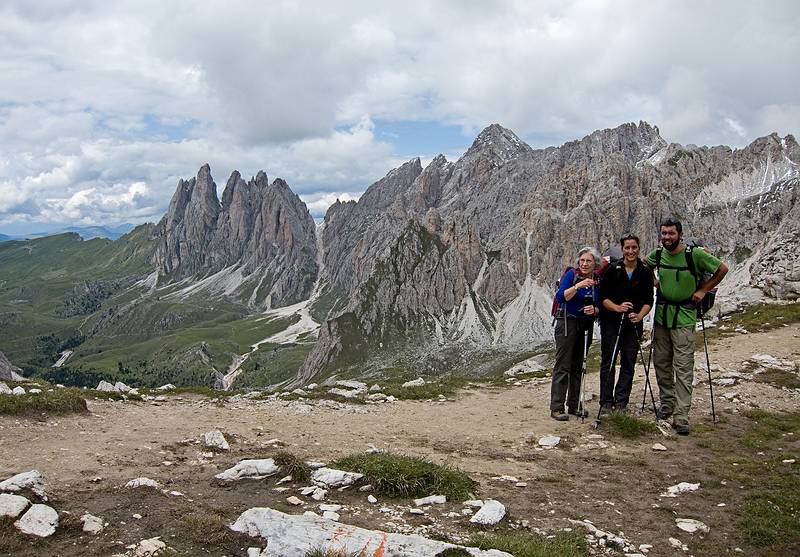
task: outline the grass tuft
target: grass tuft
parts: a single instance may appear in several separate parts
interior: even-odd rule
[[[327,549],[317,548],[305,553],[303,557],[358,557],[362,554],[359,552],[355,552],[349,553],[342,550],[332,549]]]
[[[619,412],[612,412],[605,417],[605,422],[611,426],[612,433],[628,439],[633,439],[659,432],[657,425],[653,422],[648,420],[643,420],[630,415]]]
[[[472,555],[468,551],[462,548],[449,548],[437,553],[435,557],[469,557]]]
[[[754,422],[748,429],[744,436],[739,440],[743,445],[749,448],[756,449],[761,449],[770,441],[780,438],[784,433],[800,431],[800,414],[784,414],[772,413],[762,410],[751,410],[743,414]]]
[[[274,456],[274,460],[277,465],[285,468],[287,473],[292,476],[292,480],[296,482],[303,482],[309,479],[311,475],[311,470],[305,462],[294,454],[287,451],[281,451]]]
[[[465,500],[475,486],[475,482],[461,470],[432,463],[422,458],[384,453],[352,455],[335,461],[331,466],[364,474],[366,481],[372,485],[378,493],[391,497],[417,497],[438,494],[444,495],[450,500]]]
[[[503,532],[501,533],[481,533],[474,536],[470,541],[470,545],[484,550],[495,549],[508,552],[517,557],[582,557],[588,555],[588,546],[585,537],[575,532],[560,532],[553,538],[547,538],[538,535],[521,532]]]
[[[76,389],[65,388],[33,394],[15,395],[0,394],[0,415],[6,415],[27,416],[41,414],[63,414],[84,413],[88,412],[87,404],[80,390]]]

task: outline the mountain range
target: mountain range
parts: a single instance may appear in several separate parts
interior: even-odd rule
[[[332,204],[322,224],[316,226],[305,205],[281,178],[269,182],[264,171],[246,181],[236,171],[228,179],[220,201],[208,164],[193,178],[179,182],[167,212],[157,225],[142,225],[118,240],[82,240],[74,234],[0,245],[0,325],[14,325],[12,334],[0,340],[0,347],[22,370],[76,383],[92,381],[101,375],[146,384],[162,382],[232,386],[298,385],[338,377],[380,377],[400,380],[419,375],[492,374],[547,344],[551,334],[549,311],[554,281],[583,245],[612,246],[624,231],[639,234],[644,252],[656,246],[657,222],[669,215],[683,219],[686,233],[700,238],[733,269],[720,288],[721,310],[764,299],[796,299],[800,294],[798,187],[800,183],[800,147],[792,135],[760,137],[744,148],[685,146],[665,141],[655,126],[642,122],[599,131],[556,148],[533,149],[497,123],[484,129],[456,162],[439,155],[424,167],[414,158],[371,185],[358,201]],[[67,346],[75,352],[63,368],[47,368]],[[38,276],[40,281],[21,281],[20,276]]]

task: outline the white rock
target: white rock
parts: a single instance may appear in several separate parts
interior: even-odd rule
[[[499,523],[505,515],[506,511],[505,506],[495,500],[485,500],[484,505],[480,508],[470,520],[471,523],[485,525],[493,525]]]
[[[387,395],[386,395],[382,393],[372,393],[374,394],[369,394],[366,398],[367,401],[376,402],[382,402],[387,400],[388,399]]]
[[[203,434],[201,437],[201,441],[204,446],[216,448],[225,451],[230,450],[230,446],[221,431],[217,430],[213,430]]]
[[[271,458],[267,459],[249,459],[243,460],[233,467],[215,475],[215,478],[225,481],[232,481],[244,478],[257,479],[261,479],[275,474],[279,471],[279,467],[275,463],[274,459]]]
[[[321,501],[325,499],[327,495],[328,491],[328,490],[321,488],[317,487],[311,495],[311,498],[315,500],[316,501]]]
[[[704,533],[708,533],[710,529],[706,524],[700,521],[693,519],[680,518],[676,518],[676,524],[678,528],[686,532],[691,533],[697,532],[698,530]]]
[[[369,388],[369,392],[372,393],[380,392],[382,389],[380,385],[378,384],[374,384]]]
[[[42,390],[37,388],[33,388],[29,389],[28,393],[33,394],[38,394],[42,392]]]
[[[176,386],[170,383],[168,383],[157,388],[156,390],[161,391],[165,391],[172,390],[176,389]]]
[[[370,504],[377,504],[378,502],[377,498],[374,496],[370,494],[371,495],[368,495],[367,499]]]
[[[409,513],[415,515],[423,515],[425,514],[424,510],[417,508],[413,508],[409,510]]]
[[[351,390],[336,388],[332,388],[328,389],[328,393],[332,395],[339,396],[344,398],[351,399],[358,398],[363,395],[367,391]]]
[[[736,384],[736,379],[731,377],[726,377],[724,378],[718,378],[713,380],[713,384],[720,386],[732,386]]]
[[[323,462],[309,461],[305,461],[305,463],[309,468],[313,469],[317,469],[324,468],[327,464]]]
[[[667,447],[660,443],[656,443],[652,445],[651,449],[654,451],[667,451]]]
[[[127,393],[131,391],[132,389],[124,383],[120,381],[119,381],[114,384],[114,389],[118,392]]]
[[[796,461],[796,459],[785,459],[781,461],[783,462],[781,463],[788,464],[794,464]]]
[[[683,545],[683,543],[679,540],[675,538],[670,537],[668,541],[672,547],[678,549],[682,549]]]
[[[339,522],[340,516],[338,513],[331,511],[325,511],[322,516],[326,519],[335,521]]]
[[[300,493],[304,496],[308,496],[315,492],[318,488],[315,486],[309,486],[301,489]]]
[[[442,504],[446,503],[446,497],[443,495],[433,495],[426,497],[413,500],[416,507],[425,506],[435,504]]]
[[[103,392],[119,392],[115,386],[105,380],[101,380],[95,390]]]
[[[146,477],[141,477],[129,481],[125,485],[126,488],[130,488],[149,487],[159,489],[160,487],[159,483],[156,481]]]
[[[336,504],[319,504],[319,509],[324,512],[327,511],[337,512],[341,510],[343,508],[342,505]]]
[[[247,557],[267,557],[267,549],[262,550],[261,548],[253,547],[249,547],[247,550]]]
[[[44,481],[39,471],[32,470],[24,473],[17,474],[1,482],[0,483],[0,491],[6,491],[15,492],[24,489],[29,489],[44,501],[48,500]]]
[[[102,519],[88,513],[86,513],[79,519],[83,525],[83,531],[92,535],[96,535],[102,531],[104,527],[104,523]]]
[[[313,383],[306,386],[307,391],[308,390],[313,390],[317,388],[318,386],[318,384],[317,383]]]
[[[417,378],[417,379],[406,382],[402,384],[402,388],[417,387],[424,386],[426,382],[423,378]]]
[[[659,495],[662,497],[677,497],[679,494],[698,490],[700,486],[700,483],[696,483],[680,482],[679,484],[668,487],[667,491]]]
[[[28,510],[14,525],[18,530],[24,534],[33,535],[40,537],[47,537],[55,533],[59,521],[57,512],[52,507],[41,504],[34,504]]]
[[[2,382],[0,382],[0,394],[12,394],[12,390],[8,387],[6,383]]]
[[[302,505],[304,503],[300,499],[294,496],[290,496],[285,500],[290,504],[296,506]]]
[[[481,500],[468,500],[463,503],[465,506],[475,508],[479,508],[483,506],[484,502]]]
[[[338,487],[351,485],[362,478],[363,474],[348,472],[325,467],[317,469],[312,473],[311,480],[316,484],[323,487]]]
[[[167,547],[165,543],[160,540],[160,536],[144,540],[143,540],[136,545],[133,549],[132,557],[152,557]]]
[[[363,382],[347,380],[340,380],[335,383],[336,386],[343,387],[347,389],[362,391],[367,391],[367,385]]]
[[[24,388],[20,386],[16,386],[11,392],[12,395],[18,396],[26,394],[26,392]]]
[[[538,445],[546,449],[551,449],[557,446],[560,442],[560,437],[550,435],[552,436],[547,436],[541,437],[538,441]]]
[[[2,493],[4,494],[0,494],[0,517],[5,517],[16,518],[30,505],[30,501],[26,498],[18,495],[8,494]]]
[[[450,543],[427,539],[418,535],[410,535],[369,530],[336,522],[313,516],[293,516],[267,508],[251,508],[241,514],[230,529],[268,540],[270,557],[297,557],[318,549],[323,551],[334,550],[346,554],[400,556],[434,556],[447,549],[461,547]],[[474,548],[463,548],[474,557],[513,557],[508,553],[496,550],[481,550]]]

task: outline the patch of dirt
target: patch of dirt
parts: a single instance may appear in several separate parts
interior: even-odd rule
[[[318,503],[297,493],[305,484],[286,484],[287,492],[275,491],[280,474],[267,479],[222,483],[213,476],[244,458],[265,458],[285,449],[307,460],[324,461],[367,450],[369,443],[391,452],[426,457],[432,461],[459,467],[480,483],[476,497],[497,499],[507,506],[507,522],[527,521],[528,527],[552,533],[564,528],[581,529],[568,519],[589,519],[599,528],[627,538],[633,545],[652,544],[649,555],[675,555],[667,539],[678,538],[697,556],[731,554],[737,546],[748,555],[759,554],[739,532],[737,511],[748,494],[735,482],[724,481],[730,464],[708,447],[728,443],[731,455],[758,456],[736,442],[750,421],[740,413],[748,408],[798,412],[800,392],[741,378],[735,386],[714,387],[718,424],[712,424],[708,382],[697,384],[690,418],[695,429],[690,437],[654,435],[630,441],[612,436],[607,426],[593,428],[591,419],[558,423],[548,417],[549,381],[519,381],[506,388],[462,391],[453,401],[407,401],[376,405],[338,405],[276,401],[233,400],[217,404],[193,395],[170,397],[164,402],[89,401],[89,416],[52,417],[45,422],[0,415],[0,479],[37,468],[47,480],[55,507],[66,524],[47,540],[32,540],[16,533],[9,520],[0,521],[0,555],[107,555],[125,552],[124,546],[158,535],[179,554],[245,555],[247,546],[264,546],[264,541],[229,534],[224,526],[252,506],[267,506],[291,513],[318,509]],[[446,535],[461,540],[475,532],[458,502],[432,507],[422,517],[408,514],[412,501],[380,498],[378,505],[369,505],[365,494],[354,489],[331,492],[324,503],[342,503],[341,522],[376,529]],[[800,361],[800,325],[791,325],[767,332],[720,338],[712,347],[712,364],[725,371],[742,369],[753,354],[769,354],[779,359]],[[230,452],[212,452],[190,441],[212,429],[221,429],[231,444]],[[83,533],[77,520],[85,511],[101,517],[110,524],[98,537]],[[184,496],[169,496],[147,488],[124,489],[125,482],[143,475]],[[758,457],[800,453],[796,431]],[[688,534],[677,529],[675,517],[700,519],[712,528],[709,534]],[[659,497],[668,487],[683,481],[702,484],[699,491],[672,498]],[[631,404],[639,407],[643,396],[644,372],[638,369]],[[535,442],[544,435],[560,435],[560,447],[541,451]],[[588,390],[598,392],[597,370],[587,378]],[[285,503],[290,494],[305,500],[301,509]],[[528,485],[495,479],[502,475],[513,476]],[[655,441],[668,447],[665,453],[650,449]],[[701,343],[695,362],[706,363]],[[732,402],[721,397],[730,391],[738,393]],[[597,410],[596,399],[588,405],[593,417]],[[638,416],[654,419],[648,408]]]

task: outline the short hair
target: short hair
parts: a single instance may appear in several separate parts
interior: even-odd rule
[[[662,220],[660,224],[659,228],[664,227],[670,227],[674,226],[679,234],[682,234],[682,225],[680,221],[675,218],[670,216]]]
[[[620,247],[624,247],[625,242],[628,240],[633,240],[636,242],[637,246],[640,246],[640,241],[639,237],[632,233],[626,233],[620,237]]]
[[[595,262],[595,271],[601,267],[601,256],[599,250],[593,247],[588,246],[580,249],[577,256],[576,261],[576,268],[579,264],[580,257],[586,253],[590,253],[593,257]]]

